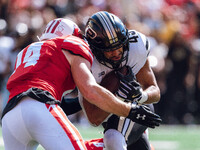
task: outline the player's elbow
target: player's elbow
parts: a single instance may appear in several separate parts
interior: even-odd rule
[[[160,94],[158,94],[155,99],[155,102],[153,103],[158,103],[159,102],[161,97]]]
[[[97,103],[98,96],[97,92],[98,93],[96,90],[98,85],[90,85],[88,86],[82,90],[83,97],[85,97],[88,101],[89,102],[93,104]]]
[[[161,97],[160,90],[159,88],[158,88],[156,93],[154,97],[154,102],[152,103],[158,103],[159,102]]]

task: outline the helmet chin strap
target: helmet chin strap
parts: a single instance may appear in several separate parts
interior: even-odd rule
[[[118,61],[115,61],[115,62],[109,59],[104,58],[104,61],[101,61],[100,63],[112,69],[117,69],[122,67],[127,64],[128,58],[128,49],[127,49],[125,50],[124,50],[122,58]]]

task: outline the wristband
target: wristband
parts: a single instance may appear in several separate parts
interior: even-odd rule
[[[137,102],[141,104],[147,101],[148,100],[148,96],[147,92],[142,91],[144,92],[142,92],[142,95],[141,99]]]
[[[138,105],[134,102],[131,103],[131,108],[129,113],[127,117],[127,118],[131,119],[133,114],[134,114],[136,109]]]

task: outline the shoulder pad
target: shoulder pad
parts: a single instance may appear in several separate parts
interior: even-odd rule
[[[141,40],[143,44],[147,51],[147,54],[149,54],[150,47],[150,43],[147,37],[143,34],[137,31],[133,30],[130,30],[128,31],[129,35],[129,42],[132,43],[136,43],[140,41],[138,40]]]
[[[61,46],[62,49],[65,49],[70,51],[75,54],[83,56],[85,58],[92,64],[93,60],[93,55],[89,47],[89,46],[84,40],[74,36],[67,36],[63,41],[62,45]]]

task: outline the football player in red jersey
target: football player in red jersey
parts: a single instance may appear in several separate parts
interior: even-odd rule
[[[68,119],[59,105],[64,94],[72,92],[76,85],[84,97],[91,103],[105,111],[111,113],[121,116],[127,117],[136,122],[139,121],[143,124],[153,127],[158,126],[161,121],[160,117],[142,106],[126,104],[117,98],[109,91],[97,84],[90,70],[93,60],[93,56],[87,43],[79,37],[79,28],[75,23],[65,19],[55,19],[49,23],[41,37],[41,41],[30,44],[20,52],[17,57],[14,71],[8,80],[7,87],[10,93],[8,103],[3,111],[2,120],[2,131],[5,148],[5,150],[14,150],[36,149],[39,143],[47,150],[53,150],[57,149],[62,150],[66,149],[67,150],[85,150],[87,149],[83,140],[77,129],[75,127]],[[146,115],[145,119],[138,118],[137,115]]]

